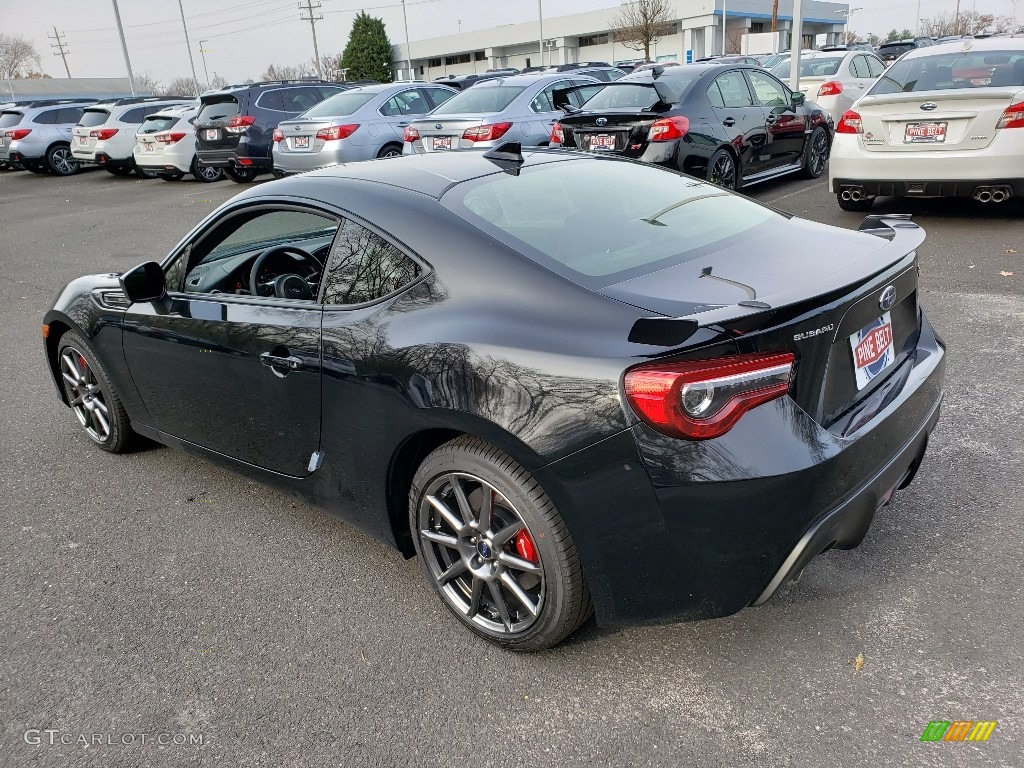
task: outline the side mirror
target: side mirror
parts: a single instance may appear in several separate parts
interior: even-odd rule
[[[806,95],[803,93],[798,91],[791,94],[793,107],[796,108],[804,105],[806,101]]]
[[[157,262],[151,261],[139,265],[124,273],[120,276],[119,281],[124,294],[131,303],[142,303],[158,301],[166,295],[163,270]]]

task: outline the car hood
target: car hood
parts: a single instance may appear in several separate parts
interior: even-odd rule
[[[607,296],[671,318],[692,315],[701,325],[764,310],[766,305],[776,308],[821,296],[862,281],[890,267],[920,245],[925,232],[904,217],[868,217],[858,232],[796,218],[774,220],[751,231],[752,237],[719,250],[694,256],[679,264],[604,287],[599,291]]]

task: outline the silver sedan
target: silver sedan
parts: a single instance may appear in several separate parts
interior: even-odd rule
[[[447,86],[422,83],[405,82],[373,85],[347,90],[321,102],[294,119],[280,123],[274,132],[272,153],[275,176],[288,175],[337,164],[400,155],[402,151],[403,131],[412,119],[429,112],[459,92]]]
[[[525,146],[546,145],[549,141],[552,127],[565,114],[554,107],[554,91],[580,85],[603,84],[592,76],[559,74],[517,75],[480,82],[461,92],[425,117],[413,121],[405,131],[403,153],[409,154],[458,149],[488,148],[506,142],[518,142]],[[579,94],[573,92],[569,97],[582,103]]]

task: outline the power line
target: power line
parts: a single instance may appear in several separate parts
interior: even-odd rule
[[[315,25],[316,22],[323,19],[323,13],[315,14],[314,11],[322,7],[320,1],[313,5],[313,0],[306,0],[304,7],[301,2],[299,5],[301,20],[310,22],[312,33],[314,49],[314,59],[319,78],[323,80],[322,66],[319,53]],[[303,9],[309,15],[302,15]]]
[[[67,50],[66,35],[62,36],[54,24],[54,32],[53,36],[47,35],[48,38],[56,41],[49,46],[57,50],[54,55],[62,58],[68,79],[71,78],[69,67],[67,60]]]

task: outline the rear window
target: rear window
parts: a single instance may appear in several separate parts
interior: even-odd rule
[[[614,161],[588,160],[549,163],[524,169],[521,175],[495,174],[456,186],[441,201],[482,230],[552,270],[576,282],[592,286],[607,285],[691,259],[714,248],[725,247],[778,215],[754,202],[692,178],[652,166]]]
[[[146,118],[139,129],[139,133],[150,134],[167,130],[174,126],[178,121],[178,117],[152,115]]]
[[[929,55],[904,59],[896,63],[883,74],[869,92],[873,95],[941,90],[995,87],[1024,87],[1024,51],[999,51],[955,52]]]
[[[525,90],[525,87],[492,85],[485,82],[463,91],[454,96],[433,111],[432,115],[471,113],[485,113],[500,112],[510,105],[516,97]]]
[[[356,90],[342,92],[327,99],[312,107],[304,113],[304,117],[323,117],[344,116],[352,114],[375,97],[377,93],[368,93]]]
[[[0,114],[0,129],[13,127],[19,124],[24,114],[17,112],[4,112]]]
[[[639,83],[618,81],[603,88],[583,104],[586,109],[644,109],[659,102],[659,95],[652,83]],[[665,77],[658,81],[669,91],[671,103],[675,103],[681,100],[683,94],[702,72],[695,72],[692,78],[682,77]]]
[[[838,71],[841,64],[845,57],[839,56],[837,57],[820,57],[801,59],[800,64],[800,77],[827,77],[834,76]],[[792,60],[789,60],[778,64],[770,70],[773,75],[782,79],[790,77]]]
[[[208,122],[233,117],[239,114],[239,107],[237,99],[231,96],[221,97],[216,100],[208,101],[204,99],[199,113],[196,119],[199,122]]]
[[[80,127],[93,127],[103,125],[108,119],[110,114],[108,110],[94,109],[88,109],[83,112],[78,124]]]
[[[916,47],[911,43],[904,43],[906,44],[882,45],[878,50],[878,55],[883,58],[895,58]]]

